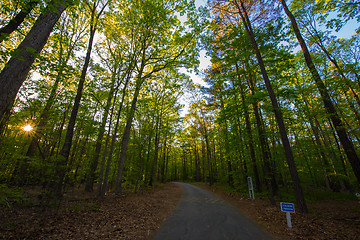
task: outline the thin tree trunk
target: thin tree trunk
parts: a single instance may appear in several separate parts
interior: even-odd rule
[[[100,126],[95,148],[94,155],[91,161],[85,188],[85,191],[90,192],[94,191],[93,190],[93,186],[95,178],[95,173],[98,163],[102,145],[103,138],[105,131],[106,120],[107,120],[112,99],[115,89],[114,90],[114,85],[116,77],[115,76],[116,72],[114,72],[112,77],[112,81],[108,98],[105,106],[104,111],[102,118],[101,124]]]
[[[200,174],[201,176],[200,167],[200,158],[196,144],[195,145],[194,152],[195,152],[194,156],[195,154],[195,181],[197,182],[201,181],[201,179]]]
[[[111,158],[109,157],[107,161],[106,161],[108,146],[110,139],[111,132],[111,128],[113,117],[116,99],[117,99],[117,92],[119,88],[118,89],[118,85],[114,94],[113,102],[111,110],[110,117],[108,125],[108,132],[106,138],[102,159],[99,175],[97,187],[97,197],[98,199],[102,199],[105,195],[107,189],[107,185],[108,177],[110,169],[111,162]],[[104,174],[105,162],[106,166],[105,175]]]
[[[118,168],[116,181],[115,188],[115,194],[120,196],[121,192],[121,186],[123,169],[126,157],[126,155],[130,133],[131,127],[136,108],[136,105],[140,91],[143,81],[140,76],[136,83],[136,86],[131,106],[130,111],[126,124],[124,132],[122,139],[120,157],[118,163],[119,163]]]
[[[24,20],[35,7],[38,3],[38,1],[31,1],[27,3],[25,3],[25,7],[13,18],[9,21],[9,23],[0,29],[0,43],[4,40],[13,32],[19,27]]]
[[[334,126],[342,146],[346,154],[356,176],[358,183],[360,183],[360,160],[355,150],[354,146],[345,129],[346,129],[341,119],[338,114],[327,90],[326,87],[322,81],[320,76],[313,62],[305,42],[301,34],[296,22],[295,18],[288,8],[286,4],[285,0],[280,0],[285,11],[290,20],[295,34],[302,49],[305,60],[306,63],[314,80],[319,91],[324,104],[326,110],[330,116],[332,122]]]
[[[39,140],[48,120],[48,117],[55,100],[58,87],[64,71],[66,65],[70,59],[71,55],[73,52],[76,43],[79,39],[80,36],[72,41],[67,53],[65,57],[64,55],[63,57],[64,51],[62,40],[62,35],[61,36],[59,41],[60,47],[58,59],[59,70],[58,70],[56,78],[49,96],[45,106],[41,114],[40,119],[38,123],[35,127],[35,132],[34,134],[26,156],[31,157],[35,155],[35,150],[38,145]],[[62,27],[61,34],[65,31],[63,25]]]
[[[158,157],[160,137],[160,133],[162,117],[162,110],[161,108],[160,115],[156,121],[155,136],[155,147],[154,158],[152,168],[152,174],[150,182],[150,186],[155,186],[157,170],[158,162]]]
[[[248,107],[245,102],[245,94],[241,86],[239,75],[237,75],[239,83],[240,90],[240,94],[243,108],[245,117],[245,129],[247,133],[248,137],[248,144],[250,152],[250,157],[252,162],[254,175],[255,179],[255,184],[258,192],[262,192],[262,186],[260,180],[255,153],[254,144],[250,120]],[[236,66],[238,72],[238,68],[236,64]]]
[[[228,183],[231,188],[234,188],[233,176],[232,169],[232,165],[231,161],[229,157],[230,153],[230,148],[228,136],[228,129],[227,120],[223,120],[225,121],[222,124],[222,130],[224,135],[224,139],[225,151],[226,151],[225,156],[225,160],[227,165]],[[224,108],[224,102],[221,96],[220,104],[220,108],[223,112]]]
[[[330,54],[324,45],[322,40],[317,30],[313,27],[312,27],[315,32],[315,37],[308,28],[306,28],[313,38],[317,39],[315,42],[315,44],[319,46],[319,47],[324,53],[327,57],[330,62],[333,63],[339,74],[344,81],[346,85],[349,89],[353,95],[359,107],[360,105],[360,101],[359,97],[352,86],[351,82],[349,80],[345,75],[342,69],[338,64],[338,63],[335,58]]]
[[[43,130],[46,125],[50,110],[54,102],[56,96],[56,92],[61,78],[61,74],[62,70],[58,74],[52,87],[52,89],[48,99],[41,115],[39,123],[35,126],[35,132],[32,138],[30,145],[26,154],[27,157],[31,157],[35,155],[35,150],[37,146]]]
[[[111,112],[109,124],[108,131],[106,138],[104,149],[102,157],[102,160],[99,174],[97,188],[97,198],[100,199],[104,197],[106,192],[108,176],[111,162],[107,161],[107,162],[106,161],[108,146],[110,139],[110,135],[112,119],[112,114]],[[108,164],[106,164],[106,170],[104,180],[103,179],[104,174],[105,162]]]
[[[21,86],[25,80],[36,57],[41,51],[45,45],[49,36],[62,13],[65,9],[67,5],[67,1],[58,1],[55,3],[51,2],[49,5],[39,17],[25,38],[20,44],[16,50],[18,54],[10,59],[0,74],[0,121],[2,121],[5,111],[14,101]]]
[[[235,1],[236,6],[239,12],[241,18],[249,37],[252,46],[255,52],[262,75],[270,98],[277,123],[279,131],[285,152],[286,157],[288,164],[290,173],[293,181],[293,185],[295,193],[297,204],[300,211],[306,213],[308,212],[307,207],[298,175],[292,151],[289,140],[287,134],[281,110],[276,98],[265,67],[261,54],[252,29],[250,21],[247,15],[246,9],[242,1],[240,5]]]
[[[211,151],[209,142],[208,135],[207,131],[206,126],[203,126],[204,130],[204,136],[206,147],[206,156],[208,168],[209,178],[209,185],[212,186],[214,182],[213,181],[213,173],[211,163]]]
[[[161,172],[161,182],[165,184],[166,176],[165,172],[167,172],[167,158],[168,154],[167,143],[167,135],[166,133],[164,140],[163,152],[163,156]],[[168,125],[168,122],[167,123]]]
[[[266,135],[265,130],[262,123],[260,114],[259,113],[259,107],[257,102],[252,103],[252,104],[256,122],[257,130],[260,142],[260,147],[262,152],[262,156],[264,164],[265,180],[269,193],[270,200],[272,205],[276,205],[275,201],[274,196],[277,190],[277,187],[275,178],[274,169],[272,168],[270,163],[271,159],[271,155],[268,142],[266,138]],[[250,90],[252,95],[255,95],[255,88],[253,80],[250,75],[248,79]]]
[[[166,159],[165,166],[164,182],[167,180],[168,172],[169,155],[171,154],[169,154],[170,150],[170,146],[169,149],[167,149]]]
[[[131,77],[131,73],[133,66],[131,63],[128,68],[128,70],[125,77],[127,77],[126,78],[122,92],[122,97],[117,115],[117,117],[112,139],[110,150],[107,162],[108,163],[107,166],[106,173],[103,186],[102,188],[102,192],[101,197],[103,197],[104,196],[107,185],[109,171],[110,167],[110,162],[111,164],[113,154],[115,147],[116,139],[119,125],[121,113],[122,113],[122,109],[124,102],[126,94],[126,90]]]
[[[73,107],[69,121],[66,134],[65,141],[60,153],[60,159],[57,164],[55,178],[54,183],[52,191],[56,197],[61,197],[62,193],[63,182],[66,171],[66,167],[68,160],[73,138],[73,133],[78,112],[83,91],[87,70],[90,62],[90,58],[96,29],[94,25],[90,25],[90,37],[89,41],[85,60],[79,82],[76,96],[74,102]]]

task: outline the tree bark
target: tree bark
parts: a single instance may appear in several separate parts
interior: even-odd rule
[[[96,29],[94,25],[90,25],[90,36],[87,51],[78,86],[77,91],[72,110],[68,125],[64,144],[60,152],[60,159],[57,163],[55,177],[54,182],[51,188],[52,193],[57,197],[62,197],[62,190],[64,177],[66,172],[66,168],[72,143],[74,129],[79,108],[84,86],[87,71],[90,61],[91,53]]]
[[[100,126],[95,148],[94,155],[90,163],[90,166],[87,178],[85,189],[85,191],[90,192],[94,191],[93,190],[93,186],[95,178],[95,173],[98,163],[102,145],[103,138],[105,131],[105,129],[106,121],[108,117],[112,99],[114,92],[114,85],[116,77],[115,76],[115,72],[112,77],[113,78],[112,80],[111,87],[104,111],[102,118],[101,124]]]
[[[133,68],[133,64],[130,64],[127,71],[125,78],[126,76],[126,78],[122,92],[122,97],[117,115],[116,123],[114,129],[111,143],[110,150],[107,162],[107,166],[105,176],[99,197],[102,198],[105,194],[106,189],[107,187],[108,177],[110,169],[110,165],[115,147],[116,139],[121,115],[125,97],[126,93],[126,90],[131,77],[131,72]]]
[[[293,185],[295,193],[297,204],[301,212],[308,213],[307,207],[298,175],[292,151],[288,137],[283,119],[282,113],[271,84],[264,63],[257,43],[252,29],[250,21],[247,15],[246,9],[242,1],[240,5],[235,1],[234,1],[246,30],[247,33],[252,46],[255,52],[259,65],[265,84],[267,90],[272,104],[280,135],[283,145],[291,176],[293,181]]]
[[[56,24],[62,13],[66,8],[68,1],[57,1],[56,3],[52,2],[49,5],[39,17],[25,38],[20,44],[16,50],[16,55],[10,59],[0,74],[0,121],[2,120],[6,110],[15,100],[16,96],[28,73],[36,57],[41,51],[45,45],[55,24]]]
[[[120,196],[121,192],[121,186],[123,169],[126,157],[126,155],[130,133],[131,127],[136,108],[136,105],[140,91],[142,84],[144,80],[140,77],[139,78],[136,83],[136,86],[132,101],[129,115],[126,124],[122,139],[120,157],[118,163],[119,163],[118,168],[116,181],[115,186],[115,194]]]
[[[328,113],[333,124],[336,132],[339,138],[341,144],[345,152],[352,167],[358,182],[360,185],[360,160],[356,152],[353,144],[347,133],[345,126],[338,114],[328,92],[326,87],[323,82],[312,60],[310,53],[297,25],[295,18],[288,8],[284,0],[280,0],[281,3],[286,13],[290,20],[295,34],[302,49],[305,60],[308,67],[322,98],[325,108]]]
[[[271,164],[270,163],[271,159],[271,155],[268,142],[266,136],[266,134],[259,111],[258,101],[252,104],[255,118],[256,122],[257,130],[260,142],[260,147],[262,152],[262,156],[264,163],[265,180],[268,188],[270,199],[272,205],[275,205],[275,201],[274,196],[276,194],[277,188],[275,177],[274,169],[271,168]],[[250,75],[248,79],[248,80],[251,93],[253,96],[255,93],[255,88],[253,80]]]
[[[30,1],[29,3],[25,3],[26,6],[22,9],[21,10],[14,18],[9,21],[9,23],[0,29],[0,43],[4,40],[13,32],[19,27],[24,20],[29,14],[32,10],[38,3],[38,1]]]
[[[223,120],[225,121],[221,124],[222,126],[222,131],[224,135],[224,139],[225,151],[226,151],[225,156],[225,161],[227,165],[228,183],[231,188],[234,188],[233,174],[232,169],[232,165],[229,155],[230,157],[230,149],[228,133],[228,129],[227,120]],[[225,107],[224,104],[223,98],[221,96],[220,99],[220,109],[223,111]]]
[[[155,186],[157,169],[158,161],[160,136],[160,132],[162,121],[162,105],[161,107],[160,114],[157,119],[156,123],[155,134],[155,148],[154,159],[152,169],[152,174],[150,182],[150,186]]]
[[[110,162],[108,161],[106,162],[106,160],[108,146],[110,139],[110,135],[112,119],[112,114],[111,112],[109,123],[108,132],[106,137],[104,149],[102,157],[101,167],[100,168],[97,186],[97,198],[100,199],[104,197],[105,195],[106,190],[107,186],[108,175],[110,167]],[[105,161],[106,163],[106,167],[105,178],[104,175]]]
[[[259,175],[258,170],[255,153],[254,144],[250,120],[248,107],[245,102],[245,95],[240,83],[239,81],[240,93],[241,99],[243,107],[245,118],[245,129],[247,133],[248,137],[248,144],[250,152],[250,157],[252,162],[254,175],[255,180],[255,184],[258,192],[262,192],[262,187]],[[238,68],[236,64],[236,66],[238,72]],[[239,78],[238,74],[237,77]],[[237,80],[240,81],[240,79]]]

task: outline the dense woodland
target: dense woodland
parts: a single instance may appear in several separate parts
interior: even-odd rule
[[[211,184],[226,184],[237,191],[247,191],[247,177],[253,177],[256,194],[264,194],[274,203],[286,193],[294,197],[300,211],[307,212],[306,199],[309,194],[319,191],[352,193],[359,189],[360,175],[360,64],[360,2],[353,0],[256,1],[240,0],[219,1],[213,0],[202,6],[190,0],[2,0],[0,11],[0,178],[1,188],[42,186],[42,199],[59,199],[68,187],[83,186],[85,191],[95,191],[99,199],[111,192],[119,195],[124,188],[134,191],[168,181],[199,181]],[[210,66],[203,72],[198,72],[199,54],[204,49],[211,60]],[[352,24],[352,36],[347,38],[336,37],[336,32]],[[204,84],[193,83],[188,72],[197,72],[203,78]]]

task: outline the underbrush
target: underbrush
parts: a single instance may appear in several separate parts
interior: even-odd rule
[[[22,189],[18,187],[10,187],[5,184],[0,184],[0,206],[4,206],[11,207],[14,205],[26,205],[30,203],[30,199],[27,197]]]
[[[304,193],[306,202],[314,202],[326,200],[336,200],[340,201],[351,200],[358,200],[354,193],[335,192],[319,189],[313,188],[315,189],[307,189]],[[229,192],[238,194],[249,198],[249,189],[245,184],[232,187],[226,184],[214,184],[214,186],[222,190]],[[275,197],[275,200],[279,202],[281,201],[288,202],[296,202],[295,194],[292,189],[286,189],[280,188],[278,192]],[[264,199],[269,199],[269,192],[265,189],[260,193],[255,191],[255,198]],[[204,183],[196,183],[199,184],[206,184]]]

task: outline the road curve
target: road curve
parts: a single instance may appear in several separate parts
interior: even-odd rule
[[[215,196],[211,193],[198,187],[189,184],[181,183],[176,183],[184,188],[184,193],[173,213],[154,236],[151,240],[221,240],[225,239],[238,240],[273,240],[273,238],[260,226],[245,216],[240,211],[224,200]]]

